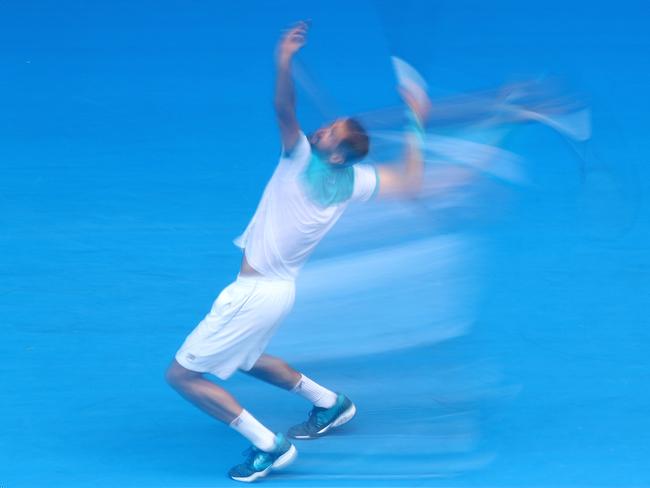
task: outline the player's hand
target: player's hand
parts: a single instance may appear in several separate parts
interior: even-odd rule
[[[432,104],[427,94],[424,90],[417,89],[416,92],[411,91],[403,87],[399,87],[398,90],[402,98],[406,104],[412,111],[420,125],[424,125],[428,118],[431,111]]]
[[[306,43],[306,37],[309,26],[308,21],[299,21],[284,33],[278,44],[277,51],[277,56],[279,60],[288,60],[292,58],[294,54],[302,48]]]

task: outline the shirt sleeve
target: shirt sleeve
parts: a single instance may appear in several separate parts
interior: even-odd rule
[[[375,196],[379,189],[379,177],[377,169],[374,165],[364,164],[356,164],[354,167],[354,185],[351,199],[354,201],[365,202]]]

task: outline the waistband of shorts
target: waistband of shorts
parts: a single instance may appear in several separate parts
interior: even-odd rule
[[[247,275],[237,274],[236,280],[240,282],[268,282],[288,284],[294,284],[296,279],[289,279],[277,277],[273,277],[262,275]]]

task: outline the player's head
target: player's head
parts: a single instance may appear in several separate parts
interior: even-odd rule
[[[352,118],[339,118],[332,123],[322,127],[308,137],[314,151],[326,161],[331,164],[338,165],[346,165],[353,164],[367,155],[369,148],[369,138],[365,130],[358,121]]]

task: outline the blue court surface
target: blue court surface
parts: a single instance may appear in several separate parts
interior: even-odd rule
[[[306,131],[317,128],[325,116],[363,113],[399,105],[389,56],[399,55],[417,67],[429,83],[433,97],[485,89],[522,78],[558,77],[591,108],[593,133],[587,145],[571,145],[547,127],[533,124],[513,129],[501,146],[521,157],[529,181],[523,185],[489,181],[468,212],[430,209],[417,218],[432,225],[403,238],[390,226],[372,230],[372,250],[345,223],[306,266],[295,312],[270,348],[321,383],[348,394],[358,406],[358,417],[328,437],[298,444],[299,457],[291,467],[262,481],[270,486],[585,487],[650,487],[650,340],[650,214],[648,210],[650,41],[646,2],[522,1],[507,0],[381,1],[14,1],[0,1],[0,328],[0,488],[88,487],[195,488],[237,485],[225,475],[248,445],[240,435],[189,405],[164,382],[164,372],[180,343],[207,311],[220,290],[236,277],[241,253],[231,242],[245,227],[276,164],[280,146],[272,108],[274,47],[280,31],[297,19],[312,18],[309,43],[299,55],[304,72],[298,95],[300,118]],[[225,384],[263,423],[280,432],[304,418],[310,407],[304,400],[239,374]],[[380,284],[372,276],[373,263],[391,270]]]

